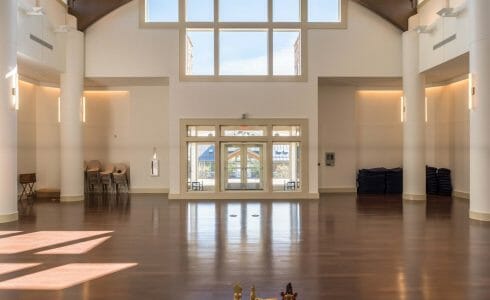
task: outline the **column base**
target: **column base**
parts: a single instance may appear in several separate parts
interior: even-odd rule
[[[425,201],[427,200],[427,196],[425,195],[419,195],[403,193],[402,197],[404,200],[415,201]]]
[[[490,213],[475,212],[471,211],[469,213],[469,218],[475,220],[481,221],[490,222]]]
[[[0,223],[6,223],[13,222],[18,220],[18,212],[14,212],[16,213],[6,214],[4,214],[0,215]]]
[[[60,202],[77,202],[84,201],[84,195],[81,195],[77,196],[60,196]]]

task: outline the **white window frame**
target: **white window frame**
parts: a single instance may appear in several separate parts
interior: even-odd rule
[[[158,28],[179,29],[179,72],[181,81],[255,81],[259,82],[264,81],[307,81],[307,34],[310,29],[347,29],[347,8],[348,0],[340,0],[340,22],[308,22],[308,0],[301,0],[301,17],[300,22],[273,22],[273,0],[268,0],[268,21],[264,22],[219,22],[219,0],[214,0],[214,22],[186,22],[186,0],[179,0],[179,22],[151,22],[147,21],[146,0],[140,0],[140,28]],[[264,29],[268,31],[268,75],[252,75],[248,76],[238,75],[219,75],[220,66],[219,47],[219,29]],[[214,75],[186,75],[186,29],[210,29],[214,31]],[[274,29],[284,29],[299,30],[301,39],[301,75],[273,75],[273,33]]]
[[[308,119],[180,119],[180,193],[184,199],[208,199],[212,197],[223,199],[256,198],[258,199],[265,198],[269,199],[274,198],[280,199],[291,198],[298,198],[305,199],[309,197],[309,167],[308,169],[309,155],[308,150],[309,140]],[[235,143],[264,143],[265,158],[266,164],[264,167],[264,191],[243,191],[239,192],[231,191],[223,191],[222,168],[221,145],[224,143]],[[300,151],[301,155],[300,164],[301,175],[300,176],[301,187],[300,191],[273,191],[272,178],[273,180],[272,168],[273,158],[272,151],[274,143],[296,143],[300,143]],[[197,192],[188,190],[188,180],[187,147],[188,143],[214,143],[215,147],[215,191],[201,191]],[[267,128],[264,136],[223,136],[221,133],[221,127],[226,126],[243,126],[263,126]],[[188,126],[214,126],[216,135],[203,137],[189,136],[187,130]],[[300,136],[272,136],[272,130],[274,126],[300,126]]]

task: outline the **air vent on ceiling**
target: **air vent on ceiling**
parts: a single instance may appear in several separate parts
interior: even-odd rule
[[[48,49],[53,50],[54,46],[42,39],[32,34],[30,34],[30,39],[34,41]]]
[[[433,50],[435,50],[442,47],[443,46],[455,40],[456,40],[457,37],[456,34],[454,34],[452,35],[446,39],[438,43],[433,46]]]

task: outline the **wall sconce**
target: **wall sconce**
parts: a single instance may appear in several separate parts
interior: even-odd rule
[[[12,108],[18,111],[19,109],[20,104],[19,93],[19,78],[17,65],[15,68],[10,71],[5,75],[5,79],[11,79],[11,102]]]
[[[401,122],[403,123],[405,120],[405,114],[406,110],[405,103],[405,97],[403,96],[401,96],[400,100],[401,100],[400,117]]]
[[[58,97],[58,102],[57,106],[58,104],[57,119],[58,123],[61,123],[61,99],[62,98]]]
[[[476,93],[476,88],[474,84],[474,77],[472,73],[469,73],[468,76],[468,109],[471,111],[473,111],[476,107],[474,100],[474,97]]]
[[[425,122],[428,123],[428,97],[425,97]]]
[[[86,123],[86,98],[87,97],[83,96],[81,98],[81,119],[82,123]]]

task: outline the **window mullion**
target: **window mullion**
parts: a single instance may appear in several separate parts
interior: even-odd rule
[[[185,24],[186,20],[186,0],[179,0],[178,3],[179,17],[179,21],[181,24]]]
[[[301,22],[302,24],[306,24],[308,21],[308,0],[300,0],[301,6]]]
[[[219,76],[220,60],[219,49],[220,45],[219,40],[220,37],[219,32],[219,0],[214,0],[214,28],[213,26],[214,32],[214,77]]]
[[[268,61],[268,75],[271,76],[273,75],[273,26],[274,28],[273,21],[273,0],[268,0]]]

